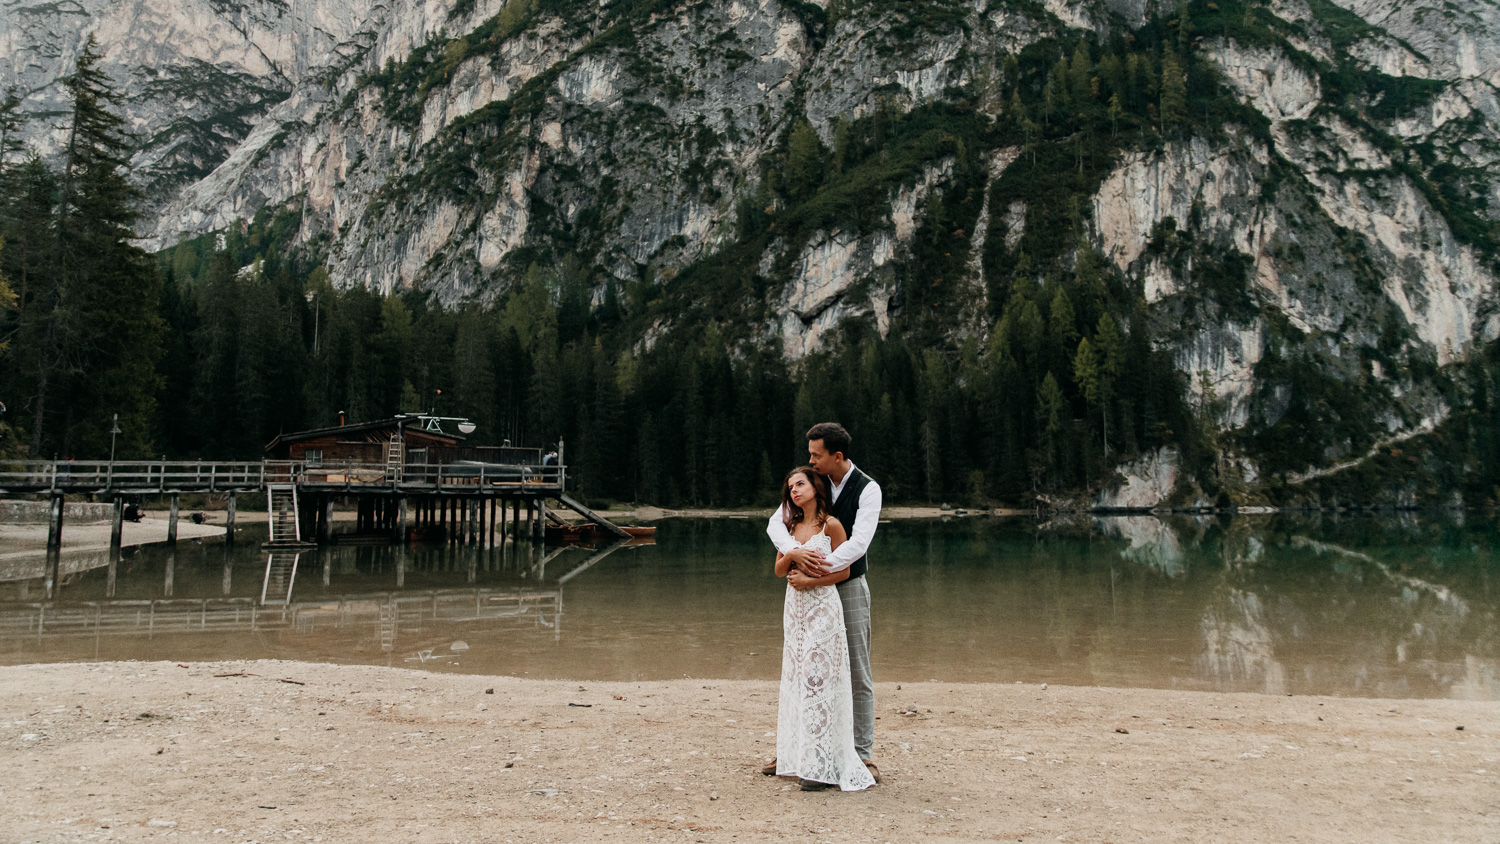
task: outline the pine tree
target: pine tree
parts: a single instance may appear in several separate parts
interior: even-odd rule
[[[1174,51],[1168,50],[1164,55],[1161,70],[1160,105],[1158,114],[1164,131],[1181,123],[1186,116],[1186,81],[1182,66]]]
[[[792,129],[788,143],[787,163],[785,173],[785,184],[788,197],[795,202],[807,199],[815,193],[823,181],[823,148],[815,131],[809,122],[800,118]]]
[[[15,306],[17,298],[4,276],[0,274],[0,354],[4,353],[9,344],[10,333],[4,331],[3,327],[9,324],[12,316],[10,312]],[[0,251],[3,251],[3,241],[0,241]]]
[[[102,57],[93,36],[89,36],[72,75],[63,80],[71,105],[54,217],[52,268],[56,282],[48,302],[41,303],[48,318],[39,342],[33,415],[32,452],[41,453],[47,434],[49,392],[54,388],[68,391],[60,445],[66,450],[77,448],[101,453],[109,438],[107,432],[113,414],[120,414],[122,455],[147,452],[159,378],[154,367],[161,351],[162,326],[158,312],[160,280],[144,253],[134,245],[132,203],[138,195],[124,177],[130,146],[123,119],[111,110],[122,102],[113,82],[97,67]]]
[[[1080,39],[1073,53],[1067,69],[1068,85],[1072,99],[1079,102],[1091,100],[1094,94],[1091,80],[1092,62],[1090,57],[1088,45],[1084,39]]]
[[[1103,420],[1102,430],[1105,456],[1108,456],[1107,413],[1110,384],[1102,372],[1099,357],[1094,350],[1093,344],[1086,337],[1080,340],[1073,363],[1075,381],[1089,403],[1100,408]]]
[[[1037,392],[1036,410],[1040,446],[1048,470],[1055,473],[1058,463],[1058,453],[1064,428],[1064,419],[1063,415],[1066,401],[1060,386],[1050,370],[1045,376]]]
[[[13,157],[25,149],[20,137],[20,133],[26,122],[25,116],[21,109],[22,99],[13,86],[7,92],[3,100],[0,100],[0,179],[7,174]]]

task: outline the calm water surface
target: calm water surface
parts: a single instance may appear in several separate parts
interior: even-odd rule
[[[877,680],[1020,682],[1363,696],[1500,699],[1500,538],[1493,519],[1457,519],[1277,516],[1234,519],[1087,518],[1065,524],[983,518],[884,523],[872,551],[873,660]],[[43,600],[42,559],[8,559],[0,570],[0,663],[82,660],[273,658],[422,667],[429,670],[587,680],[663,679],[684,677],[776,679],[780,669],[782,591],[760,523],[741,520],[670,520],[659,523],[657,545],[608,551],[544,549],[523,543],[495,547],[338,547],[301,553],[291,578],[287,558],[268,575],[262,535],[244,529],[238,547],[190,543],[128,551],[111,569],[107,555],[65,558],[58,599]]]

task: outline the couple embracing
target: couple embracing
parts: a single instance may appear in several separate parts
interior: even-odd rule
[[[848,792],[865,789],[879,781],[879,772],[872,759],[874,696],[870,659],[870,594],[866,579],[866,554],[878,524],[882,500],[880,487],[849,460],[850,436],[838,423],[818,423],[807,432],[809,464],[789,472],[782,488],[782,505],[772,515],[766,531],[777,548],[776,575],[787,580],[784,614],[784,646],[777,730],[777,758],[761,770],[764,774],[798,778],[801,789],[812,791],[835,787]]]

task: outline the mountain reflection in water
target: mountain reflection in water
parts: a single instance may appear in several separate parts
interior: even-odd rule
[[[1084,517],[1048,522],[979,518],[882,524],[870,557],[877,681],[1032,682],[1303,694],[1500,699],[1499,565],[1494,520],[1285,515],[1241,518]],[[235,547],[195,543],[140,549],[115,560],[64,561],[58,600],[43,600],[40,561],[9,561],[0,575],[0,660],[10,665],[38,661],[267,658],[401,665],[467,673],[614,681],[681,677],[774,679],[780,670],[782,584],[771,575],[772,552],[758,520],[661,521],[655,547],[551,550],[526,543],[490,548],[455,546],[329,547],[269,562],[252,534]]]

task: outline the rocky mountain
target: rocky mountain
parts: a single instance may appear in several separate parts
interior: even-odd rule
[[[995,349],[1016,279],[1076,273],[1089,252],[1139,296],[1157,348],[1168,349],[1195,402],[1238,441],[1219,470],[1239,489],[1311,482],[1441,428],[1465,393],[1448,375],[1500,337],[1500,7],[1486,0],[1441,3],[1394,0],[1197,0],[1179,5],[1133,0],[864,0],[785,1],[343,0],[77,0],[31,5],[0,5],[0,84],[23,92],[34,145],[45,152],[57,144],[59,81],[89,32],[100,42],[141,144],[133,164],[149,200],[140,232],[152,249],[240,225],[258,214],[295,221],[295,244],[320,256],[336,286],[431,289],[445,303],[501,298],[535,264],[569,263],[588,275],[597,304],[620,291],[692,286],[680,303],[724,298],[739,341],[775,345],[792,361],[819,352],[842,323],[861,320],[881,336],[924,322],[954,350],[969,342]],[[1104,505],[1149,506],[1180,488],[1175,449],[1141,453]],[[1268,457],[1301,413],[1323,426],[1294,457]],[[642,346],[672,330],[681,313],[659,308],[639,333]]]

